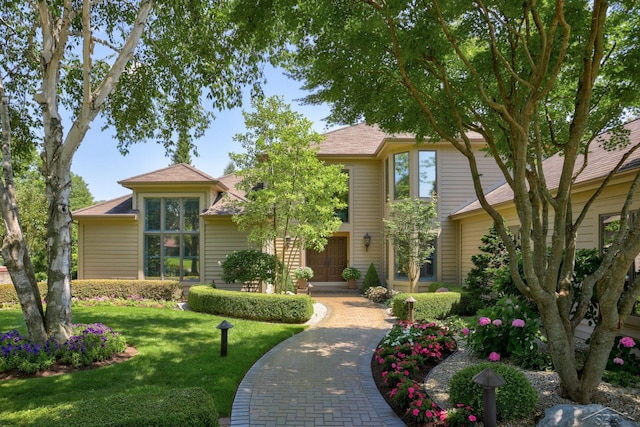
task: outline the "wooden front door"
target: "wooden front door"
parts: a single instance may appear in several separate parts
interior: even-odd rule
[[[347,267],[347,237],[330,237],[323,252],[318,252],[314,250],[308,249],[306,253],[306,265],[310,267],[314,272],[314,276],[310,282],[333,282],[344,281],[341,275],[344,268]]]

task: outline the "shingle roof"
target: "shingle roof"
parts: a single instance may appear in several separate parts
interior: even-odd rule
[[[129,216],[134,217],[139,211],[132,209],[132,194],[124,196],[77,210],[72,213],[73,217],[82,217],[86,218],[91,217],[97,217],[107,215],[111,217],[116,216]]]
[[[242,178],[234,174],[229,174],[219,178],[219,182],[226,186],[228,189],[225,194],[226,198],[220,193],[217,199],[213,201],[212,205],[203,213],[204,216],[223,215],[230,215],[238,213],[229,202],[231,200],[245,200],[245,192],[235,187],[240,182]]]
[[[331,131],[325,134],[325,139],[320,143],[318,155],[345,155],[374,156],[384,140],[390,138],[414,138],[414,136],[409,134],[401,134],[395,135],[389,134],[383,131],[377,126],[371,126],[363,123]]]
[[[605,133],[592,143],[587,159],[588,164],[576,180],[575,184],[583,184],[605,178],[617,164],[628,150],[626,148],[608,151],[604,148],[602,142],[610,139],[611,134]],[[548,188],[553,190],[558,187],[564,158],[557,154],[542,162]],[[506,182],[487,193],[486,198],[490,205],[496,205],[513,200],[513,191]],[[629,138],[632,144],[640,142],[640,118],[624,125],[630,132]],[[619,173],[640,167],[640,150],[636,150],[627,160],[621,168]],[[475,211],[481,209],[479,201],[475,200],[469,204],[454,212],[451,216],[454,216]],[[579,157],[576,162],[576,169],[582,166],[584,157]]]
[[[206,184],[213,185],[219,183],[216,179],[199,170],[192,166],[185,163],[174,165],[165,168],[118,181],[118,183],[128,188],[138,185],[142,185],[171,183],[173,185],[196,184]]]

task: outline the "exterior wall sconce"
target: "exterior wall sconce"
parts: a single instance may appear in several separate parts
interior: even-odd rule
[[[287,248],[288,248],[292,246],[293,240],[291,237],[292,236],[287,235],[285,238],[285,243]]]
[[[364,236],[363,241],[364,239],[364,245],[367,252],[371,242],[371,237],[367,232]]]

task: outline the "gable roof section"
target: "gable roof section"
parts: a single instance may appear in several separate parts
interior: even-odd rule
[[[629,146],[623,149],[607,151],[603,147],[603,142],[611,138],[611,133],[604,133],[592,143],[587,159],[588,164],[576,180],[575,185],[585,184],[605,178],[618,163],[628,150]],[[554,190],[558,187],[564,158],[557,154],[542,162],[548,188]],[[506,182],[485,194],[488,204],[495,206],[513,200],[513,191]],[[630,146],[640,142],[640,118],[626,124],[625,128],[629,130]],[[617,174],[636,169],[640,167],[640,148],[628,158]],[[452,218],[463,214],[481,210],[480,203],[477,199],[451,214]],[[576,169],[582,166],[585,157],[579,157],[576,161]]]
[[[129,195],[124,196],[77,210],[72,213],[73,217],[83,218],[83,219],[104,217],[115,218],[117,217],[135,219],[139,211],[132,208],[132,201],[133,197],[130,193]]]
[[[228,189],[226,186],[222,185],[219,181],[194,167],[185,163],[182,163],[148,173],[136,176],[119,181],[117,182],[127,188],[146,186],[155,186],[160,185],[164,186],[169,185],[173,186],[196,185],[220,186],[220,190],[224,191]]]
[[[227,191],[223,193],[219,193],[217,198],[213,202],[209,208],[201,215],[205,216],[216,216],[232,215],[238,213],[240,213],[230,205],[229,200],[245,200],[246,195],[244,191],[236,188],[236,185],[243,179],[235,174],[229,174],[219,178],[220,183],[224,185],[227,189]]]
[[[407,133],[399,134],[395,135],[386,133],[376,125],[371,126],[364,123],[342,128],[324,134],[325,138],[319,145],[318,155],[341,156],[375,156],[377,152],[385,140],[392,138],[405,139],[415,139],[415,136]]]

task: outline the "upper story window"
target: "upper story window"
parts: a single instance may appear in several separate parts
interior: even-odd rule
[[[199,224],[200,198],[146,198],[144,202],[145,206],[144,227],[144,270],[145,278],[153,278],[183,280],[199,280]]]
[[[341,201],[346,203],[346,207],[342,209],[336,211],[336,215],[341,219],[343,223],[349,223],[349,205],[350,183],[349,170],[343,170],[343,173],[347,174],[347,187],[348,189],[346,193],[341,196]]]
[[[410,178],[409,171],[409,152],[394,154],[394,199],[398,200],[405,199],[410,197],[410,187],[409,182]]]
[[[419,151],[418,155],[419,173],[419,198],[429,198],[437,192],[436,179],[436,151]]]

